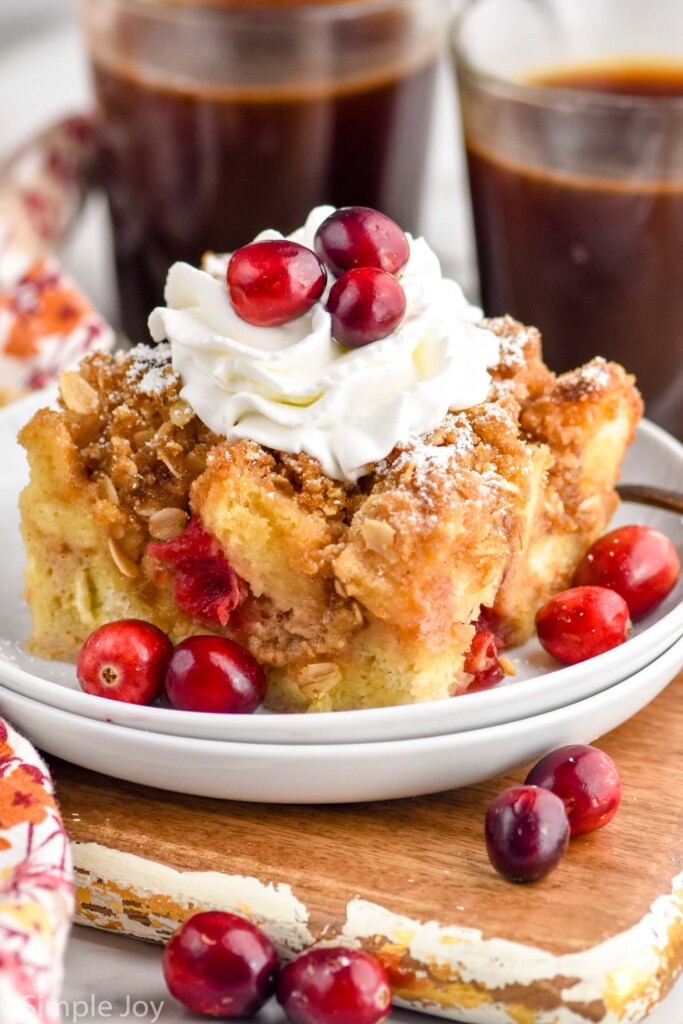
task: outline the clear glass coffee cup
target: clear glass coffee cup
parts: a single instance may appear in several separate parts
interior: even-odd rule
[[[619,361],[635,374],[646,398],[648,415],[683,439],[683,4],[670,0],[479,0],[463,10],[454,27],[453,42],[466,144],[483,307],[488,315],[507,313],[542,329],[547,362],[556,370],[564,371],[599,354]]]
[[[123,327],[133,340],[145,339],[147,314],[161,299],[167,267],[178,258],[197,263],[205,250],[230,251],[248,242],[266,226],[289,232],[302,223],[312,206],[364,204],[383,210],[409,230],[416,228],[421,200],[438,53],[445,36],[450,0],[237,0],[81,0],[101,123],[101,176],[111,209]]]

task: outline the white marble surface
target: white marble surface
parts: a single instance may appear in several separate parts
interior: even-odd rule
[[[70,0],[0,0],[0,138],[5,151],[38,127],[63,113],[81,108],[89,96],[87,74]],[[106,1021],[187,1024],[198,1019],[182,1010],[166,993],[160,967],[160,949],[142,943],[81,928],[75,928],[69,945],[62,1008],[62,1020],[79,1024],[101,1024]],[[444,128],[437,136],[431,162],[429,200],[425,215],[425,231],[443,256],[450,272],[457,275],[470,290],[473,282],[469,225],[462,187],[462,168],[457,159],[453,130]],[[63,256],[67,264],[106,315],[115,316],[111,263],[102,240],[106,229],[106,214],[99,202],[93,202]],[[679,1024],[683,1016],[683,982],[650,1018],[647,1024]],[[414,1024],[427,1018],[396,1009],[391,1016],[391,1024]],[[273,1005],[255,1019],[265,1024],[278,1024],[285,1019]],[[447,107],[453,101],[445,84],[440,102]],[[448,110],[439,123],[448,125]]]

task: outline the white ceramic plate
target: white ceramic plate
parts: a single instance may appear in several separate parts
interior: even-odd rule
[[[491,690],[416,706],[316,715],[280,715],[265,713],[249,716],[195,714],[164,708],[142,708],[84,694],[78,686],[73,665],[44,661],[26,654],[21,644],[30,632],[29,612],[21,598],[24,557],[18,537],[17,497],[27,475],[24,453],[15,440],[17,429],[33,412],[52,397],[50,392],[28,398],[0,413],[0,449],[4,454],[0,470],[0,544],[5,582],[0,599],[0,682],[31,699],[92,719],[164,734],[239,742],[278,743],[340,743],[406,739],[485,727],[543,713],[593,695],[639,670],[663,653],[683,632],[683,581],[653,617],[640,624],[631,639],[623,646],[585,664],[559,669],[534,640],[510,654],[517,669],[517,677]],[[625,478],[637,482],[662,482],[683,490],[683,447],[653,425],[643,425],[626,465]],[[663,528],[683,553],[683,520],[679,516],[635,506],[623,506],[615,522],[646,522]]]
[[[161,735],[99,722],[41,704],[11,691],[0,689],[0,713],[8,717],[39,748],[85,768],[128,781],[192,795],[256,802],[308,804],[361,802],[410,797],[473,784],[530,761],[549,750],[570,743],[589,743],[627,720],[661,692],[683,665],[683,638],[658,659],[628,679],[596,695],[545,714],[492,727],[446,735],[386,742],[312,745],[238,743]]]

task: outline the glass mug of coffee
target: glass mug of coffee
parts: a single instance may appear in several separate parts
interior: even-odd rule
[[[546,359],[555,370],[564,371],[598,354],[618,360],[635,373],[646,398],[648,415],[683,439],[683,4],[675,0],[479,0],[462,12],[455,26],[454,43],[471,190],[483,306],[488,315],[507,313],[542,329]]]
[[[166,271],[175,259],[197,263],[205,250],[230,251],[250,241],[266,225],[288,233],[301,224],[311,208],[319,204],[376,206],[409,230],[416,228],[422,189],[438,52],[447,26],[450,0],[104,0],[82,0],[85,30],[91,57],[102,132],[101,175],[111,209],[123,328],[134,341],[147,338],[146,316],[161,301]]]

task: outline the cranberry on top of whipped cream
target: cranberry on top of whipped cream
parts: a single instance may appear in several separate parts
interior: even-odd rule
[[[178,262],[169,271],[165,292],[166,307],[155,308],[148,321],[154,341],[170,341],[174,369],[182,379],[182,396],[211,430],[230,439],[250,439],[266,447],[289,453],[305,452],[319,460],[327,476],[354,482],[374,463],[386,457],[399,441],[434,430],[449,411],[468,409],[486,400],[491,380],[489,371],[500,359],[499,338],[478,324],[482,312],[467,302],[458,284],[442,275],[438,258],[423,239],[405,235],[408,253],[382,253],[374,275],[358,274],[353,262],[348,269],[338,265],[339,249],[327,263],[327,280],[322,290],[317,280],[301,304],[291,306],[295,318],[269,327],[250,322],[239,314],[228,283],[231,254],[206,257],[203,270]],[[324,258],[327,254],[320,242],[320,228],[338,212],[329,206],[313,209],[304,226],[287,238],[275,231],[263,231],[255,241],[292,242]],[[370,337],[375,297],[362,289],[375,288],[384,304],[377,340]],[[348,287],[344,287],[346,274],[356,275]]]

